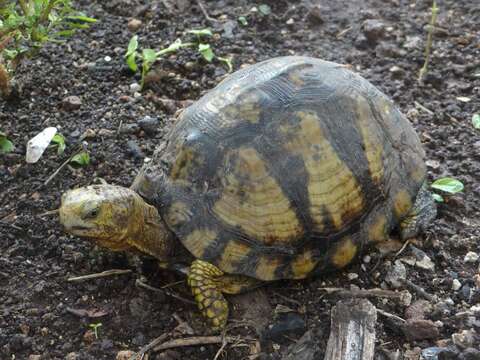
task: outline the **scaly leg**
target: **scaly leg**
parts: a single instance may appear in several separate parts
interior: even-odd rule
[[[199,308],[202,313],[208,320],[216,331],[225,327],[229,313],[228,304],[222,293],[235,294],[260,286],[261,281],[241,275],[226,275],[216,266],[207,262],[197,259],[191,265],[188,277],[188,282]]]

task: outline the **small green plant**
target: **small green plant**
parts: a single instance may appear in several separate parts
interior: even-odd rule
[[[0,131],[0,154],[4,154],[13,151],[14,147],[13,143],[7,138],[6,134]]]
[[[248,22],[245,16],[241,16],[239,17],[238,18],[238,22],[243,26],[248,26]]]
[[[472,124],[475,129],[480,129],[480,114],[476,113],[472,116]]]
[[[89,324],[89,327],[93,329],[94,333],[96,339],[98,339],[98,330],[102,325],[102,323],[91,323],[93,324]]]
[[[62,42],[66,37],[70,36],[78,29],[87,28],[89,23],[97,21],[74,10],[71,5],[71,0],[0,0],[0,91],[5,98],[11,94],[11,80],[16,68],[23,58],[31,56],[47,42]]]
[[[437,16],[439,10],[436,3],[436,0],[433,0],[431,11],[431,18],[427,34],[427,41],[425,49],[425,57],[424,64],[419,72],[418,81],[420,83],[422,83],[424,77],[428,70],[428,68],[430,57],[433,39],[433,33],[434,33]]]
[[[190,30],[186,32],[195,36],[195,41],[184,42],[180,39],[178,39],[167,47],[158,51],[151,49],[145,49],[139,50],[138,36],[136,34],[130,39],[125,56],[127,65],[134,72],[138,71],[137,59],[141,61],[141,81],[140,85],[142,90],[144,87],[145,77],[153,64],[161,57],[168,54],[174,53],[182,48],[196,48],[199,54],[208,62],[212,62],[215,58],[226,65],[230,73],[233,69],[233,67],[230,59],[216,56],[213,51],[210,44],[209,44],[204,40],[214,34],[207,28],[205,29]]]
[[[71,163],[77,166],[87,166],[90,162],[90,156],[88,152],[86,151],[81,151],[81,152],[73,156],[69,163]]]
[[[439,190],[445,193],[450,194],[454,194],[463,191],[464,187],[463,183],[456,179],[449,177],[444,177],[446,178],[441,178],[434,181],[431,185],[431,189]],[[434,193],[432,194],[436,202],[444,202],[443,198],[440,194]]]
[[[65,138],[60,133],[56,133],[53,138],[51,142],[54,144],[52,145],[57,147],[57,154],[60,155],[64,152],[66,147]]]

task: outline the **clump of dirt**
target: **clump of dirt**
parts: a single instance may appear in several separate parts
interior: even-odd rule
[[[0,156],[0,287],[0,353],[2,358],[33,359],[113,359],[120,350],[137,350],[163,333],[180,335],[203,334],[202,322],[186,288],[176,275],[158,269],[153,261],[146,259],[141,264],[146,283],[157,288],[165,286],[184,301],[137,285],[138,272],[126,255],[100,250],[63,232],[55,215],[45,213],[58,207],[63,191],[103,180],[128,187],[146,157],[161,143],[175,112],[208,91],[227,75],[227,68],[218,61],[208,63],[192,49],[184,49],[158,62],[147,90],[140,94],[133,91],[140,78],[129,71],[122,56],[132,34],[127,25],[132,16],[143,22],[136,32],[143,47],[161,48],[186,35],[186,30],[210,26],[216,35],[209,41],[216,55],[233,58],[234,69],[279,55],[309,55],[349,65],[394,99],[416,128],[427,152],[430,180],[449,175],[465,183],[465,191],[439,205],[439,215],[422,242],[406,248],[399,256],[383,258],[375,249],[343,272],[301,282],[283,281],[265,287],[270,305],[283,305],[297,314],[272,320],[274,326],[297,324],[293,337],[260,337],[248,326],[234,328],[230,333],[243,335],[240,346],[227,346],[221,358],[238,359],[257,354],[258,358],[279,359],[305,328],[314,332],[319,359],[325,349],[334,298],[325,295],[324,287],[397,289],[410,293],[412,305],[379,299],[372,300],[378,308],[411,321],[407,328],[380,316],[377,322],[377,354],[399,351],[415,360],[422,349],[438,346],[450,348],[456,355],[478,346],[480,287],[479,263],[470,252],[479,254],[480,172],[480,132],[472,127],[471,116],[480,109],[480,55],[478,25],[480,9],[473,1],[437,1],[440,11],[429,71],[422,86],[416,80],[421,67],[431,2],[381,1],[266,1],[272,12],[260,11],[260,3],[226,0],[203,3],[213,22],[207,20],[196,0],[140,1],[109,0],[105,1],[76,1],[77,7],[100,21],[65,44],[50,44],[18,70],[17,78],[23,85],[22,94],[16,101],[0,103],[0,128],[16,144],[15,152]],[[47,126],[56,126],[67,139],[67,153],[57,156],[55,149],[48,149],[38,164],[25,164],[25,142]],[[161,359],[203,359],[215,357],[219,344],[171,349],[151,357]],[[67,166],[44,187],[44,183],[82,143],[89,149],[91,165],[79,168]],[[71,276],[101,272],[110,269],[134,269],[132,273],[82,282],[67,282]],[[426,296],[400,278],[405,278],[429,294],[427,311],[419,315],[414,306]],[[79,109],[61,105],[67,96],[79,96],[81,103]],[[418,336],[421,326],[436,336]],[[98,322],[97,337],[92,330]]]

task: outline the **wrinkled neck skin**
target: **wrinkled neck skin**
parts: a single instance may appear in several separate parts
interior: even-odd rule
[[[161,218],[156,208],[146,203],[138,196],[139,202],[132,220],[123,235],[125,242],[134,248],[142,252],[150,255],[162,261],[167,260],[173,249],[174,235],[167,227]]]

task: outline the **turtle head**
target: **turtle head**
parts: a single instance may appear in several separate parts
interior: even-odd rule
[[[134,248],[147,253],[161,259],[167,256],[169,251],[172,235],[165,225],[156,209],[148,204],[134,191],[128,188],[112,185],[93,185],[68,191],[63,194],[59,211],[60,221],[67,232],[77,236],[91,239],[100,246],[116,251],[127,250]]]

